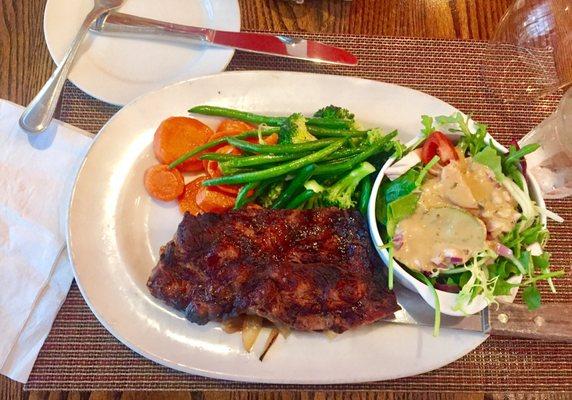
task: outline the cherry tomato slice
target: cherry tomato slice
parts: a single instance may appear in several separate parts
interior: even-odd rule
[[[442,165],[446,165],[452,160],[457,160],[459,157],[454,145],[449,138],[440,132],[436,131],[431,134],[426,140],[422,148],[421,155],[422,163],[427,164],[436,155],[440,157],[440,162]]]

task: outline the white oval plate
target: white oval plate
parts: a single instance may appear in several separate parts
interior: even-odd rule
[[[233,49],[218,48],[165,41],[158,41],[141,38],[112,37],[90,32],[82,45],[69,76],[70,81],[90,95],[111,104],[123,105],[143,94],[186,79],[216,73],[225,69],[234,53]],[[230,31],[240,31],[240,12],[237,0],[127,0],[120,10],[125,13],[182,24],[206,27]],[[47,0],[44,17],[44,34],[50,54],[55,63],[59,65],[83,20],[93,5],[93,0]]]
[[[456,111],[453,107],[431,96],[408,88],[361,79],[324,75],[267,71],[224,73],[183,82],[143,96],[119,111],[104,127],[95,140],[77,177],[69,210],[68,248],[78,284],[91,309],[106,328],[127,346],[151,360],[179,370],[210,377],[254,382],[316,384],[360,382],[391,379],[418,374],[446,365],[474,349],[486,339],[485,335],[443,329],[439,337],[432,337],[432,327],[422,328],[381,323],[344,333],[332,340],[322,334],[295,332],[286,339],[280,337],[263,362],[258,361],[257,354],[247,354],[242,348],[240,334],[225,334],[215,322],[200,326],[191,323],[149,295],[145,283],[157,261],[160,247],[171,239],[181,218],[176,204],[158,204],[146,194],[142,183],[144,170],[155,162],[151,147],[154,130],[163,119],[173,115],[184,115],[191,105],[209,104],[280,115],[296,112],[310,113],[331,103],[346,107],[356,113],[357,119],[367,125],[399,129],[401,139],[407,141],[419,132],[421,114],[448,114]],[[216,118],[200,117],[213,127],[217,122]]]

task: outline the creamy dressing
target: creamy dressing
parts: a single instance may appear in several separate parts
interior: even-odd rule
[[[438,208],[432,208],[426,212],[416,212],[410,217],[402,221],[398,226],[398,232],[403,235],[403,245],[394,253],[396,258],[411,268],[427,271],[440,267],[445,267],[450,264],[459,264],[467,261],[470,257],[484,248],[486,239],[486,231],[484,223],[466,211],[451,207],[442,207]]]
[[[500,235],[511,230],[520,216],[516,209],[517,203],[508,192],[496,180],[492,171],[488,167],[473,161],[470,157],[457,161],[452,161],[437,172],[437,176],[428,178],[420,188],[421,193],[418,206],[414,214],[400,222],[396,228],[399,246],[395,246],[394,256],[410,268],[426,271],[464,263],[477,253],[487,248],[487,239],[494,240]]]

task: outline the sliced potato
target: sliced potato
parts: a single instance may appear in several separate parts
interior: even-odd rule
[[[251,351],[262,328],[263,321],[261,317],[253,315],[249,315],[244,318],[242,329],[242,339],[243,345],[246,351],[249,352]]]
[[[443,186],[445,197],[453,204],[463,208],[474,209],[478,207],[478,203],[475,198],[460,169],[457,163],[451,162],[442,169],[440,180]]]
[[[456,265],[464,263],[478,252],[486,248],[486,227],[482,221],[467,211],[452,207],[437,207],[425,212],[418,212],[399,223],[397,229],[403,234],[403,245],[393,253],[397,259],[407,266],[416,270],[431,271],[442,263],[446,266],[452,264]]]

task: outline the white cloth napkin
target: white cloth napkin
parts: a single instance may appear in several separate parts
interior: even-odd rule
[[[20,382],[26,382],[39,352],[69,289],[73,276],[65,248],[65,218],[71,185],[84,155],[91,141],[87,133],[62,122],[54,121],[46,131],[39,135],[28,135],[17,124],[22,111],[22,107],[4,100],[0,100],[0,373]]]

